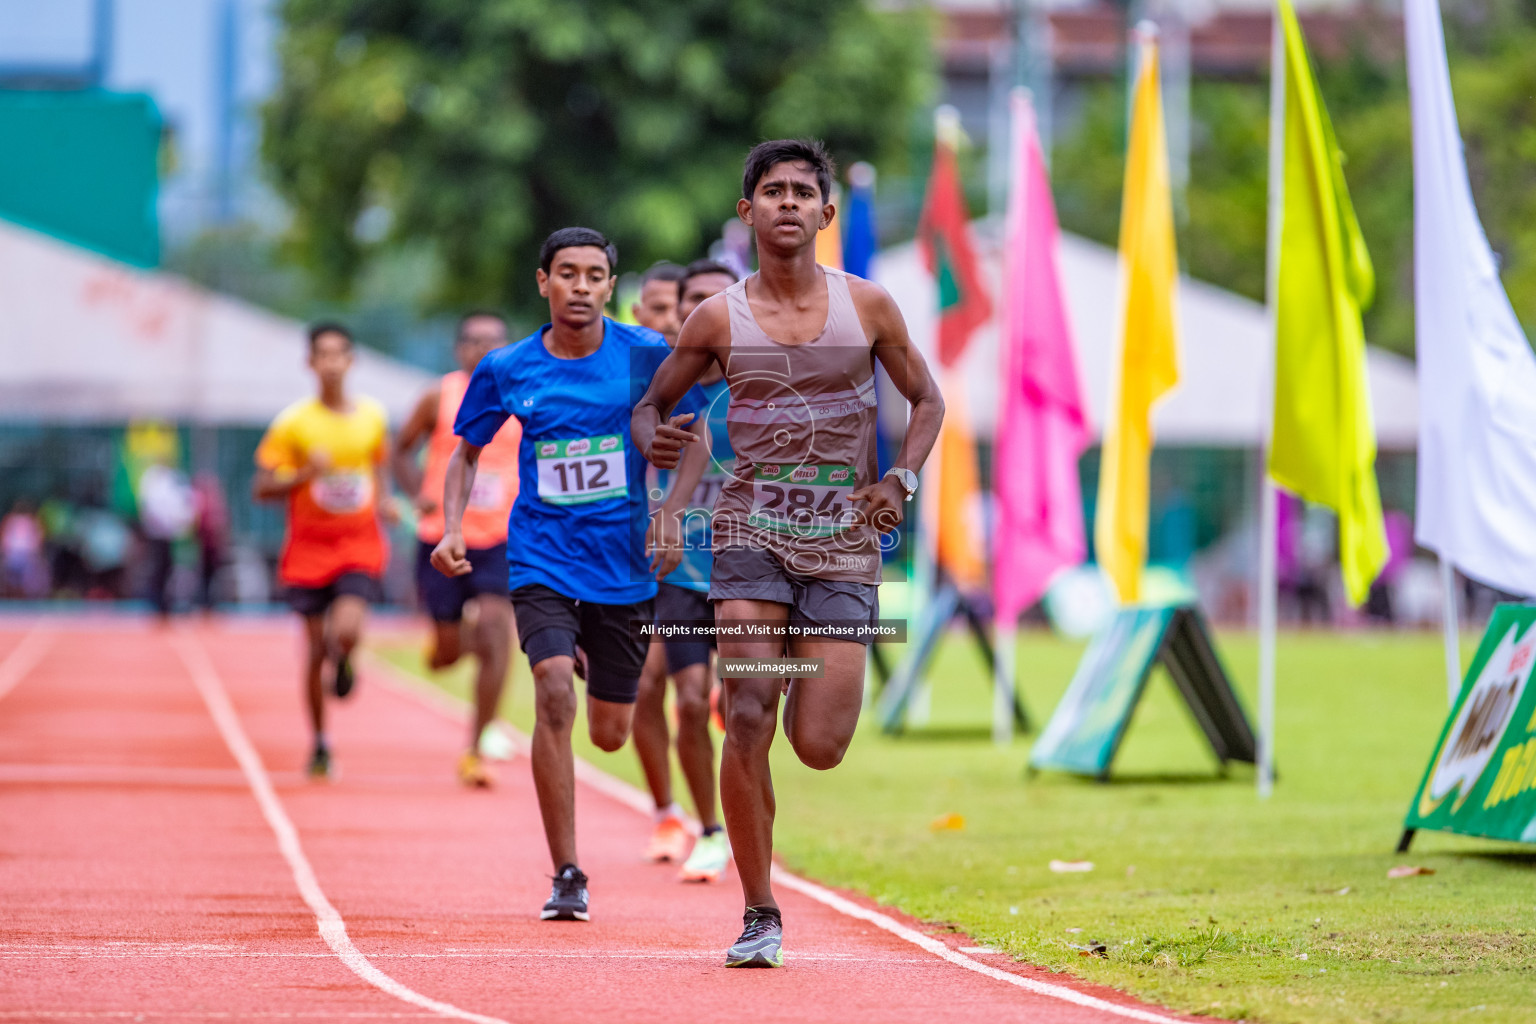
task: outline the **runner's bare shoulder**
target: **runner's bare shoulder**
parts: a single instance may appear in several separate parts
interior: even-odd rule
[[[850,293],[867,337],[875,345],[906,345],[908,337],[903,317],[894,299],[884,287],[871,281],[848,274],[847,279]]]
[[[688,317],[680,333],[678,343],[678,348],[702,348],[718,351],[729,346],[730,336],[730,321],[726,295],[722,292],[705,299]]]

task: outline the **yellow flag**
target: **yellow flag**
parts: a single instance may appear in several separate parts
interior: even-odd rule
[[[1095,527],[1096,557],[1122,604],[1138,601],[1147,547],[1152,405],[1176,384],[1179,376],[1175,300],[1178,273],[1156,41],[1143,37],[1134,94],[1121,215],[1119,247],[1122,283],[1121,352],[1112,392],[1102,446]]]
[[[1333,508],[1339,519],[1339,553],[1346,593],[1351,604],[1359,605],[1387,560],[1388,550],[1374,465],[1377,448],[1367,381],[1362,311],[1374,297],[1374,272],[1347,192],[1342,163],[1327,113],[1319,97],[1299,25],[1288,0],[1277,0],[1284,34],[1285,64],[1283,204],[1276,303],[1275,402],[1268,470],[1277,483],[1306,500]]]

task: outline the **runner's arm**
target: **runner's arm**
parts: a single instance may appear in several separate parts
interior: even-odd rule
[[[318,470],[312,466],[306,466],[296,471],[283,471],[258,465],[252,484],[253,498],[258,501],[276,501],[287,497],[292,491],[314,479],[318,475]]]
[[[482,448],[461,438],[447,463],[443,498],[444,520],[444,536],[430,556],[431,564],[445,575],[452,577],[469,573],[472,567],[467,558],[467,550],[462,531],[462,520],[473,485]]]
[[[377,496],[376,508],[379,519],[387,526],[393,526],[400,521],[400,512],[396,505],[390,488],[391,478],[388,454],[391,450],[390,442],[387,436],[382,447],[381,456],[375,463],[373,469],[375,492]]]
[[[912,345],[904,319],[894,301],[883,287],[866,281],[850,281],[861,320],[873,340],[873,355],[887,371],[895,387],[912,406],[903,443],[892,467],[920,470],[937,439],[945,411],[942,395],[921,353]],[[863,514],[885,533],[902,521],[907,494],[900,483],[888,476],[851,494],[851,501],[868,503]]]
[[[652,518],[647,530],[646,549],[651,556],[650,568],[659,581],[672,572],[682,560],[683,555],[680,518],[706,469],[710,456],[706,445],[692,444],[685,449],[669,492],[659,510]]]
[[[415,501],[419,512],[426,513],[436,506],[437,500],[434,496],[421,494],[423,473],[414,456],[420,445],[436,428],[440,398],[440,386],[423,394],[391,446],[390,464],[395,478],[402,491]]]
[[[712,296],[697,308],[685,323],[676,346],[662,362],[632,414],[631,435],[636,446],[652,464],[663,469],[677,469],[684,447],[697,439],[696,435],[680,428],[693,417],[673,417],[671,421],[664,422],[665,414],[677,405],[717,357],[712,341],[728,330],[728,314],[724,301]]]

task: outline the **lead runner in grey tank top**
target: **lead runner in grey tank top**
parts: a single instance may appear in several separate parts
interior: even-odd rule
[[[765,333],[752,314],[744,280],[726,289],[731,351],[725,367],[731,401],[726,420],[736,464],[718,499],[712,523],[715,554],[734,546],[769,551],[790,572],[824,580],[877,584],[880,579],[880,535],[870,523],[857,524],[849,494],[877,482],[876,395],[872,349],[842,271],[823,267],[828,297],[827,321],[819,335],[804,344],[783,344]]]

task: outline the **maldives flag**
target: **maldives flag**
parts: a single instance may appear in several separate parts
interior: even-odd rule
[[[937,280],[939,301],[938,358],[942,367],[952,366],[960,359],[975,329],[988,321],[991,315],[991,301],[984,287],[970,238],[968,219],[954,148],[941,139],[936,145],[932,173],[928,185],[917,236],[927,267]]]

